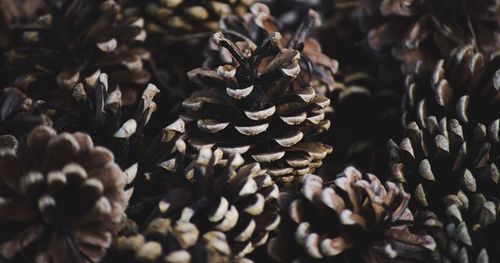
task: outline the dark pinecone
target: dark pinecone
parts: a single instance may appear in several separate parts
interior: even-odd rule
[[[409,225],[414,217],[407,207],[410,195],[401,190],[395,184],[388,182],[385,188],[375,175],[369,174],[364,175],[353,167],[349,167],[333,181],[325,182],[319,177],[311,174],[304,177],[301,193],[281,193],[279,199],[280,208],[285,215],[280,228],[280,234],[271,240],[268,247],[268,251],[272,258],[280,262],[407,262],[422,262],[435,246],[434,240],[429,236],[417,235],[409,232]]]
[[[428,0],[363,0],[364,5],[359,15],[360,25],[368,34],[367,38],[369,46],[377,52],[384,53],[390,52],[395,58],[403,63],[402,69],[405,74],[415,70],[416,62],[420,60],[430,67],[439,59],[448,55],[449,51],[455,47],[470,44],[486,54],[490,54],[497,51],[500,43],[500,2],[496,0],[477,1],[473,0],[442,0],[438,1]]]
[[[269,175],[258,163],[244,164],[243,158],[239,155],[230,155],[227,159],[223,159],[223,155],[221,150],[212,151],[205,147],[192,159],[185,155],[186,146],[183,140],[177,140],[175,148],[176,153],[174,158],[166,161],[151,172],[150,177],[162,181],[165,187],[162,198],[152,216],[161,216],[171,218],[181,222],[191,222],[199,229],[200,235],[212,231],[220,231],[226,234],[231,250],[235,255],[243,256],[251,252],[256,248],[265,244],[269,236],[269,232],[274,230],[280,222],[276,200],[278,193],[278,188]]]
[[[212,263],[247,262],[242,259],[237,258],[233,258],[232,254],[224,233],[217,231],[212,231],[205,233],[200,233],[197,227],[193,224],[189,222],[177,222],[162,218],[155,218],[141,233],[133,221],[129,221],[128,225],[122,230],[107,256],[104,262],[115,263],[115,262],[148,263],[158,263],[162,262],[175,263]]]
[[[148,59],[148,52],[137,47],[145,39],[146,34],[143,28],[144,20],[131,20],[123,16],[120,6],[112,0],[49,0],[47,4],[48,12],[29,22],[12,25],[15,39],[13,46],[6,54],[8,68],[15,86],[25,89],[29,87],[29,95],[36,99],[43,98],[51,101],[66,94],[60,89],[53,91],[55,87],[71,90],[79,82],[83,82],[88,78],[102,71],[108,73],[112,85],[120,84],[122,88],[134,89],[136,84],[143,85],[149,81],[150,74],[143,66],[144,60]]]
[[[21,138],[29,133],[34,127],[41,125],[52,126],[52,121],[50,115],[50,113],[40,108],[37,102],[35,102],[20,90],[13,87],[7,87],[0,90],[0,135],[5,134],[12,134],[19,138]]]
[[[489,257],[491,263],[500,260],[498,247],[494,248],[497,237],[491,229],[496,228],[500,231],[497,220],[500,196],[499,172],[500,160],[500,93],[499,89],[500,69],[500,56],[498,52],[488,57],[474,52],[472,47],[467,46],[454,50],[449,59],[437,61],[434,69],[429,71],[424,67],[417,67],[417,71],[406,78],[406,92],[404,100],[405,112],[403,119],[407,136],[398,146],[392,140],[389,144],[392,162],[393,179],[413,194],[412,207],[421,210],[431,210],[447,229],[452,228],[460,232],[460,238],[451,233],[450,242],[459,243],[453,247],[441,245],[443,254],[451,260],[467,258],[474,262],[483,248],[488,248],[488,255],[481,254],[481,258]]]
[[[1,254],[15,262],[96,262],[103,256],[122,223],[127,200],[123,188],[125,184],[123,172],[114,162],[112,153],[103,147],[94,147],[92,140],[86,133],[63,133],[59,135],[49,127],[39,126],[32,131],[18,147],[4,147],[0,149],[0,184],[1,188],[0,225],[2,235],[0,239]]]
[[[193,93],[191,97],[182,103],[187,112],[182,116],[186,123],[186,129],[190,147],[198,149],[204,146],[212,146],[221,150],[226,154],[240,153],[247,162],[257,161],[280,183],[289,183],[299,176],[313,171],[320,166],[324,157],[332,151],[331,147],[315,141],[313,137],[329,128],[330,121],[323,119],[330,103],[329,99],[316,93],[309,83],[300,82],[296,79],[300,72],[300,52],[295,49],[278,47],[281,37],[280,33],[274,33],[257,47],[250,42],[235,43],[219,32],[213,35],[213,41],[222,47],[228,49],[237,64],[220,66],[215,70],[196,69],[188,73],[192,79],[200,84],[204,89]]]
[[[123,93],[119,87],[109,85],[107,73],[100,73],[87,78],[85,82],[77,84],[73,89],[72,100],[68,103],[61,105],[49,102],[39,102],[40,106],[53,114],[54,128],[59,131],[83,131],[90,134],[97,144],[105,146],[113,151],[119,165],[124,168],[134,163],[141,147],[144,130],[157,107],[153,99],[160,91],[155,85],[149,84],[144,90],[136,108],[124,106],[136,100],[131,94]]]
[[[270,9],[264,4],[257,3],[252,6],[249,13],[239,16],[234,15],[225,17],[221,20],[221,30],[225,36],[235,43],[238,47],[243,49],[249,46],[250,49],[254,49],[262,44],[270,38],[276,32],[282,32],[284,37],[279,40],[279,43],[274,43],[281,49],[286,48],[297,49],[300,53],[301,58],[299,63],[301,70],[296,82],[302,85],[310,85],[319,93],[323,95],[334,90],[334,75],[337,71],[338,67],[338,62],[323,54],[321,46],[317,40],[309,36],[321,23],[319,16],[315,11],[310,10],[301,17],[301,23],[291,32],[283,30],[279,21],[271,15]],[[225,64],[236,64],[238,60],[234,60],[230,51],[211,41],[205,53],[206,59],[203,68],[214,69],[218,66]]]
[[[179,37],[187,41],[191,38],[193,33],[208,32],[218,31],[219,25],[219,18],[232,14],[237,14],[241,15],[245,13],[254,0],[159,0],[144,0],[146,1],[124,0],[125,12],[128,16],[141,17],[145,18],[147,32],[153,36],[158,35],[170,41],[179,41]]]

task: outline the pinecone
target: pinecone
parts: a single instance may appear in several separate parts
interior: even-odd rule
[[[257,47],[250,42],[235,43],[219,32],[213,35],[213,41],[230,52],[237,64],[220,66],[215,70],[196,69],[188,73],[191,79],[206,88],[194,93],[182,103],[187,112],[182,117],[186,122],[187,137],[192,148],[198,149],[204,146],[211,146],[222,150],[225,154],[238,153],[248,162],[257,161],[280,183],[291,183],[295,177],[311,172],[321,165],[322,159],[332,151],[331,147],[315,141],[313,137],[329,128],[330,122],[323,118],[331,100],[316,93],[309,83],[296,81],[301,69],[299,65],[301,58],[299,50],[277,47],[282,35],[274,33]]]
[[[52,126],[52,121],[50,115],[50,113],[40,108],[37,102],[35,102],[20,90],[13,87],[7,87],[0,90],[0,135],[5,134],[13,134],[20,138],[29,133],[34,127],[41,125]]]
[[[245,262],[241,259],[233,258],[224,233],[217,231],[213,231],[201,234],[194,224],[187,222],[176,222],[169,219],[160,218],[156,218],[146,227],[144,231],[140,232],[136,224],[132,221],[122,230],[107,256],[104,262],[139,262],[143,263],[166,262],[197,262],[201,263],[206,262],[214,263],[233,262]]]
[[[318,41],[309,36],[321,23],[319,16],[315,11],[310,10],[301,17],[302,23],[296,26],[296,30],[291,32],[282,30],[279,21],[271,15],[270,9],[264,4],[256,3],[249,9],[252,11],[241,16],[234,15],[225,17],[221,19],[221,31],[240,48],[248,46],[252,49],[263,44],[268,39],[276,32],[282,32],[284,36],[277,44],[279,48],[290,48],[298,50],[301,56],[300,65],[301,71],[296,80],[303,85],[310,85],[319,93],[324,95],[328,92],[332,92],[334,88],[334,75],[337,71],[338,67],[338,62],[322,53],[322,48]],[[230,51],[211,41],[205,51],[206,60],[203,65],[203,68],[214,69],[223,64],[235,64],[238,62],[233,59]]]
[[[96,144],[105,146],[113,152],[116,158],[116,162],[123,168],[134,163],[142,143],[143,132],[157,106],[153,100],[156,94],[160,92],[155,85],[149,84],[144,91],[135,110],[131,107],[124,107],[137,99],[130,94],[123,94],[119,87],[109,86],[107,73],[99,73],[87,78],[85,82],[77,84],[73,89],[72,99],[70,103],[58,104],[43,101],[39,102],[39,106],[47,111],[51,111],[54,122],[54,128],[59,131],[71,132],[76,131],[83,131],[91,135]]]
[[[66,94],[59,89],[54,90],[55,87],[72,90],[78,82],[83,82],[101,71],[108,72],[111,85],[121,84],[122,89],[135,89],[135,85],[144,85],[150,80],[150,74],[143,66],[143,61],[148,58],[148,52],[138,47],[146,36],[142,19],[132,20],[123,16],[120,6],[112,0],[52,0],[47,2],[48,11],[30,22],[12,25],[12,29],[15,39],[11,49],[6,53],[7,63],[12,83],[17,87],[25,89],[29,88],[29,95],[35,99],[53,100]]]
[[[279,262],[423,262],[435,245],[434,240],[429,236],[417,235],[409,232],[409,224],[414,217],[407,207],[410,195],[401,190],[394,184],[389,182],[384,187],[375,175],[369,174],[364,175],[353,167],[349,167],[333,181],[325,182],[319,177],[311,174],[304,177],[301,193],[281,193],[278,200],[281,209],[284,214],[279,236],[270,240],[268,251],[271,257]]]
[[[431,210],[447,228],[455,228],[460,231],[461,238],[456,239],[459,249],[443,247],[443,253],[452,260],[465,259],[476,261],[481,250],[497,243],[494,231],[488,230],[499,226],[496,219],[498,215],[500,195],[499,173],[500,159],[500,93],[499,89],[500,63],[500,53],[492,54],[489,58],[474,52],[472,47],[466,46],[454,50],[449,59],[437,61],[434,69],[429,72],[425,67],[417,67],[417,71],[406,78],[403,121],[406,126],[407,137],[398,145],[392,140],[389,144],[393,179],[414,195],[410,206],[420,210]],[[487,249],[491,263],[500,260],[499,248]]]
[[[162,198],[159,203],[151,218],[159,215],[179,221],[193,223],[198,229],[201,235],[213,231],[220,231],[226,234],[232,253],[241,257],[251,252],[256,248],[265,244],[269,236],[269,232],[274,230],[280,222],[276,200],[278,193],[278,188],[266,171],[260,168],[258,163],[245,164],[243,159],[239,154],[231,155],[226,159],[222,158],[222,151],[218,149],[212,152],[209,148],[203,147],[197,155],[192,159],[185,154],[186,143],[181,139],[176,141],[176,153],[174,158],[164,162],[156,169],[151,172],[150,177],[162,180],[165,187]]]
[[[212,32],[218,30],[219,26],[219,19],[224,16],[231,14],[237,14],[241,15],[245,13],[254,0],[211,0],[207,1],[199,0],[146,0],[144,1],[124,0],[125,12],[128,16],[139,17],[144,17],[146,22],[146,28],[149,34],[153,36],[160,36],[170,41],[177,41],[181,38],[186,41],[192,38],[194,33]]]
[[[497,51],[500,43],[500,2],[495,0],[478,1],[472,0],[443,0],[439,1],[425,0],[364,0],[363,10],[358,14],[360,25],[368,34],[367,40],[370,47],[378,53],[386,53],[390,51],[395,58],[403,63],[402,67],[403,73],[411,73],[415,68],[416,62],[420,60],[427,66],[431,67],[439,59],[448,55],[449,51],[456,47],[470,44],[486,54],[490,54]]]
[[[57,135],[55,131],[45,126],[37,126],[17,148],[7,147],[0,148],[0,174],[1,184],[0,226],[2,234],[0,241],[0,253],[14,262],[96,262],[102,257],[119,229],[124,217],[124,212],[127,201],[123,188],[125,183],[122,170],[114,163],[112,153],[103,147],[94,147],[92,140],[86,133],[64,133]]]

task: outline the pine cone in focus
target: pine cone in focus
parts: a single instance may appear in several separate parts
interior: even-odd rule
[[[274,230],[280,222],[276,200],[278,193],[278,188],[269,175],[258,163],[245,164],[243,159],[239,154],[231,155],[226,159],[222,159],[223,155],[221,150],[212,151],[204,146],[191,162],[189,157],[185,155],[186,145],[182,139],[176,142],[176,153],[174,158],[164,162],[150,174],[152,178],[163,178],[167,189],[158,205],[156,214],[160,213],[164,217],[173,218],[178,221],[193,223],[199,229],[200,235],[213,231],[220,231],[226,234],[232,252],[238,256],[245,256],[256,248],[265,244],[269,236],[269,232]]]
[[[446,229],[456,229],[450,242],[458,242],[456,246],[441,245],[441,250],[445,256],[453,260],[468,258],[473,262],[480,256],[485,257],[480,251],[487,247],[490,263],[500,260],[499,247],[491,249],[490,246],[495,246],[497,236],[491,228],[498,228],[499,224],[497,221],[500,199],[499,169],[500,163],[500,93],[499,89],[500,65],[500,56],[498,52],[488,57],[474,52],[472,47],[466,46],[453,51],[449,59],[439,60],[431,72],[419,67],[417,71],[406,79],[403,122],[406,126],[407,137],[398,145],[392,140],[389,144],[393,179],[414,195],[410,206],[420,210],[430,210],[443,222]],[[458,232],[461,237],[455,237]]]
[[[78,82],[83,82],[101,71],[108,72],[111,85],[121,84],[122,89],[135,89],[135,85],[144,85],[150,80],[150,74],[143,66],[144,61],[149,57],[148,52],[138,47],[146,36],[142,19],[132,20],[122,15],[120,6],[112,0],[79,0],[75,1],[61,0],[53,0],[47,2],[48,13],[40,16],[29,23],[22,23],[11,26],[17,40],[6,54],[6,61],[10,75],[17,79],[10,79],[16,87],[25,89],[29,88],[29,95],[35,99],[54,100],[55,96],[63,97],[61,90],[50,91],[56,87],[72,90]]]
[[[0,90],[0,135],[7,134],[14,134],[17,138],[21,138],[29,133],[34,128],[39,125],[52,126],[52,122],[50,112],[40,108],[37,102],[35,102],[20,90],[13,87],[7,87]]]
[[[224,233],[217,231],[213,231],[202,234],[193,223],[185,222],[176,222],[169,219],[160,218],[156,218],[147,226],[143,232],[139,231],[137,225],[131,221],[121,232],[104,261],[112,263],[119,262],[143,263],[170,262],[217,263],[244,262],[231,259],[231,252]]]
[[[122,168],[132,164],[137,157],[135,153],[140,150],[144,130],[150,119],[152,114],[156,111],[157,105],[153,100],[156,94],[160,92],[156,85],[150,84],[145,88],[136,108],[128,107],[123,106],[130,103],[130,100],[138,100],[128,94],[123,94],[119,87],[114,87],[109,85],[108,74],[104,73],[100,73],[87,78],[85,82],[79,83],[73,88],[72,100],[70,105],[59,105],[48,102],[41,102],[41,107],[53,111],[54,128],[59,131],[73,132],[74,131],[83,131],[90,134],[94,140],[96,144],[105,146],[113,152],[116,158],[116,161]]]
[[[243,15],[254,0],[211,0],[207,1],[199,0],[147,0],[143,1],[125,0],[123,4],[125,8],[126,15],[136,17],[141,17],[145,18],[147,31],[152,36],[161,36],[172,41],[178,41],[180,37],[187,41],[190,36],[194,33],[217,31],[219,28],[219,21],[221,17],[233,14]],[[174,35],[177,39],[173,39]]]
[[[301,70],[299,65],[301,58],[298,50],[278,47],[281,36],[278,32],[273,34],[258,47],[249,42],[235,43],[221,33],[217,33],[212,37],[215,43],[229,50],[237,64],[220,66],[215,70],[196,69],[188,73],[193,81],[197,81],[204,89],[193,93],[191,97],[184,101],[183,105],[187,112],[182,117],[186,122],[187,137],[192,148],[199,149],[204,146],[211,146],[221,150],[226,154],[241,154],[247,162],[257,161],[280,183],[291,183],[295,177],[311,172],[321,165],[322,159],[332,151],[331,147],[315,141],[312,137],[328,129],[331,123],[323,118],[331,100],[316,93],[309,83],[299,83],[295,81]]]
[[[332,92],[334,88],[334,76],[338,68],[338,62],[323,54],[321,45],[317,40],[309,36],[321,23],[318,13],[312,10],[305,13],[301,18],[302,23],[298,24],[294,31],[287,31],[283,30],[279,21],[271,15],[270,9],[264,4],[256,3],[250,8],[250,12],[240,16],[233,15],[225,17],[221,19],[221,30],[227,38],[234,42],[240,48],[249,45],[252,50],[261,45],[275,33],[282,32],[284,37],[276,44],[282,49],[284,48],[295,49],[300,52],[301,58],[299,65],[301,70],[295,82],[298,85],[309,85],[315,89],[317,93],[324,95],[328,92]],[[214,69],[218,66],[225,64],[236,64],[238,60],[234,60],[230,51],[213,42],[209,42],[208,48],[204,51],[206,59],[203,68]]]
[[[102,258],[124,219],[124,212],[127,202],[123,188],[125,183],[122,170],[113,162],[113,154],[105,148],[94,146],[91,138],[85,133],[63,133],[59,135],[49,127],[39,126],[32,131],[16,150],[10,147],[0,148],[0,177],[2,186],[0,212],[0,226],[2,234],[0,241],[0,253],[14,262],[95,262]]]
[[[417,61],[421,61],[427,66],[431,67],[439,59],[448,55],[450,50],[462,45],[472,45],[486,55],[496,52],[500,43],[500,2],[496,0],[477,1],[473,0],[442,0],[438,1],[428,0],[363,0],[363,8],[358,15],[361,28],[367,32],[368,45],[377,53],[391,53],[395,58],[403,63],[402,67],[403,73],[410,73],[414,71]]]
[[[268,251],[271,257],[279,262],[422,262],[435,246],[434,240],[429,236],[416,235],[410,232],[408,228],[413,216],[407,206],[410,195],[397,188],[395,184],[388,182],[385,188],[375,175],[369,174],[363,175],[353,167],[348,167],[331,182],[324,182],[320,177],[310,174],[304,177],[301,193],[281,193],[279,199],[280,208],[285,215],[280,228],[280,234],[271,240],[268,247]]]

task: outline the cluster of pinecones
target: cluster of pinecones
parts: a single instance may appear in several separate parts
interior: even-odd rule
[[[500,0],[11,0],[0,0],[0,262],[27,263],[161,263],[212,263],[427,262],[492,263],[500,260]]]

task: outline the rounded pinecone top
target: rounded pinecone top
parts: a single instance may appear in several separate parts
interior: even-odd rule
[[[414,73],[407,75],[405,82],[405,96],[404,100],[405,112],[403,120],[405,125],[412,121],[416,121],[421,127],[425,127],[426,119],[430,116],[435,116],[439,119],[445,117],[457,119],[462,124],[468,126],[480,122],[486,125],[494,124],[500,117],[500,52],[486,56],[481,53],[475,52],[473,46],[463,46],[452,51],[449,58],[439,60],[431,70],[424,67],[417,67]]]
[[[173,221],[169,219],[157,218],[148,224],[144,231],[140,232],[137,226],[132,221],[122,230],[107,256],[104,262],[139,262],[143,263],[176,262],[182,263],[186,262],[197,262],[201,263],[206,262],[212,263],[247,262],[242,259],[239,259],[232,256],[225,234],[219,231],[212,231],[205,233],[200,233],[197,227],[193,224],[189,222]]]
[[[269,175],[258,163],[244,164],[242,157],[236,154],[224,159],[220,150],[213,151],[204,146],[191,162],[185,154],[186,145],[180,138],[176,143],[176,149],[177,153],[174,159],[168,160],[161,164],[159,168],[153,171],[150,176],[162,178],[167,181],[168,190],[160,201],[157,210],[163,217],[173,218],[181,222],[191,222],[199,229],[200,233],[206,233],[212,231],[220,231],[226,234],[233,254],[243,256],[251,252],[256,248],[265,244],[269,236],[269,232],[274,230],[278,225],[280,221],[276,200],[278,193],[278,188]]]
[[[235,153],[240,154],[248,161],[256,161],[271,174],[283,182],[291,182],[295,175],[302,175],[312,171],[321,165],[321,161],[332,149],[328,146],[312,140],[313,136],[328,129],[331,123],[324,118],[331,100],[317,93],[306,83],[293,83],[300,72],[300,52],[294,49],[279,48],[277,44],[282,36],[276,32],[258,47],[252,46],[250,42],[235,43],[221,33],[215,33],[213,40],[230,51],[237,64],[220,66],[215,70],[196,69],[188,73],[190,78],[207,88],[196,92],[182,103],[187,113],[181,117],[186,121],[186,131],[190,146],[199,149],[203,146],[212,146],[221,150],[226,154]]]
[[[281,32],[283,36],[276,44],[279,48],[289,48],[298,50],[301,55],[300,65],[301,71],[297,77],[297,82],[302,84],[307,83],[319,93],[323,95],[334,90],[334,76],[338,68],[338,62],[323,53],[320,43],[314,38],[309,36],[321,23],[319,16],[315,11],[309,10],[301,19],[302,21],[294,31],[290,32],[283,30],[278,20],[272,16],[269,8],[265,5],[261,3],[257,3],[251,6],[250,11],[242,16],[233,15],[221,18],[221,23],[220,30],[230,39],[238,45],[248,45],[254,49],[259,46],[270,38],[277,32]],[[206,68],[215,68],[222,64],[234,64],[235,62],[230,52],[213,41],[209,43],[205,55],[206,59],[203,66]]]
[[[434,240],[429,236],[417,235],[409,232],[409,223],[413,220],[413,215],[407,207],[410,196],[389,182],[384,187],[375,175],[369,174],[364,176],[353,167],[349,167],[332,182],[324,182],[320,177],[310,174],[304,177],[301,193],[281,193],[279,199],[280,208],[285,215],[280,228],[280,234],[269,242],[268,251],[272,258],[280,262],[338,262],[345,260],[349,262],[387,262],[394,259],[412,261],[424,260],[431,250],[435,248]]]
[[[108,72],[113,83],[126,85],[145,84],[150,79],[150,74],[143,66],[143,60],[148,59],[148,52],[137,47],[139,43],[145,40],[146,34],[143,28],[144,21],[140,19],[132,20],[122,15],[120,5],[112,0],[79,0],[75,1],[63,0],[53,0],[47,2],[48,12],[29,22],[12,25],[16,43],[6,54],[7,65],[9,70],[16,79],[12,81],[19,87],[30,87],[39,81],[43,81],[34,88],[52,87],[56,86],[67,89],[71,89],[79,82],[101,70]],[[38,91],[38,95],[43,97],[45,91]]]
[[[19,146],[17,151],[9,147],[0,148],[0,175],[2,190],[0,194],[0,227],[3,234],[0,246],[2,255],[17,262],[40,260],[50,262],[94,262],[100,259],[110,245],[113,237],[117,232],[124,218],[124,212],[127,202],[123,188],[125,184],[123,173],[114,162],[112,153],[104,148],[94,146],[91,138],[83,133],[63,133],[59,135],[49,127],[39,126],[33,130]]]
[[[236,13],[242,15],[255,0],[211,0],[207,1],[199,0],[152,0],[140,1],[124,0],[125,12],[127,15],[145,18],[147,31],[152,35],[162,35],[168,38],[169,35],[186,36],[190,34],[206,31],[216,31],[219,27],[218,23],[221,17]]]
[[[361,27],[368,32],[368,43],[372,49],[377,50],[391,49],[394,56],[403,63],[403,71],[407,73],[413,70],[418,60],[422,60],[431,65],[440,58],[448,55],[448,51],[458,46],[473,44],[482,52],[488,55],[497,51],[500,38],[500,11],[500,2],[494,0],[482,2],[471,0],[461,0],[457,1],[445,0],[438,1],[426,0],[364,0],[363,9],[359,15]]]

